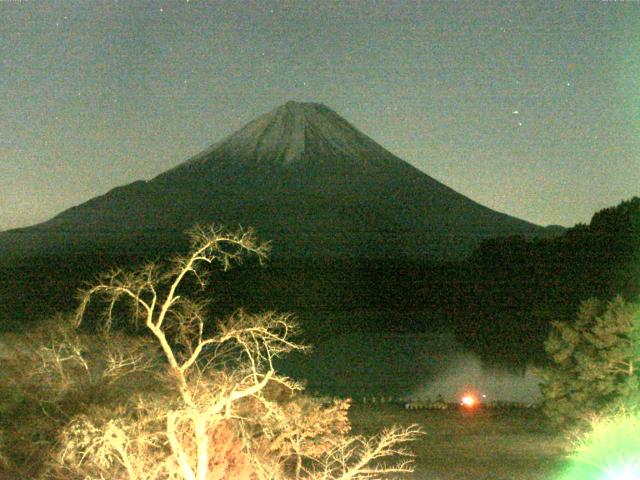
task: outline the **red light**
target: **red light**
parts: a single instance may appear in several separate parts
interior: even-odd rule
[[[462,398],[461,400],[461,404],[466,407],[469,408],[474,407],[477,402],[476,398],[472,395],[470,394],[465,394]]]

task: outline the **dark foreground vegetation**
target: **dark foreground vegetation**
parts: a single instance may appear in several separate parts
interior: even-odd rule
[[[582,301],[592,298],[608,301],[619,295],[631,301],[640,293],[640,197],[595,213],[589,225],[579,224],[554,238],[534,239],[515,237],[486,240],[467,260],[443,264],[417,259],[337,258],[270,258],[264,267],[249,259],[241,269],[229,272],[206,293],[212,300],[212,315],[227,314],[242,306],[252,311],[269,309],[296,313],[310,340],[357,330],[397,332],[430,332],[437,328],[453,331],[461,342],[489,363],[513,366],[545,360],[543,344],[549,333],[552,320],[568,321],[574,318]],[[0,330],[18,330],[49,315],[51,311],[71,311],[75,305],[74,295],[77,288],[111,266],[134,265],[174,255],[165,247],[151,245],[143,253],[132,248],[128,254],[103,251],[71,258],[57,258],[54,251],[46,257],[24,259],[0,267]],[[184,251],[188,246],[173,246]]]
[[[228,234],[218,229],[194,231],[190,252],[167,261],[108,271],[81,291],[75,317],[63,314],[4,333],[0,339],[0,469],[7,478],[252,479],[309,479],[385,478],[414,470],[400,445],[410,442],[416,445],[418,478],[547,478],[563,465],[567,425],[588,433],[578,450],[587,456],[579,465],[591,465],[595,445],[609,443],[612,424],[626,437],[637,425],[640,321],[636,302],[638,287],[640,198],[597,214],[589,226],[578,226],[554,240],[527,240],[518,238],[486,242],[469,260],[456,264],[423,267],[411,262],[334,261],[313,263],[313,271],[284,268],[277,260],[263,275],[258,268],[268,249],[247,232]],[[542,359],[548,354],[544,410],[555,423],[547,423],[539,411],[448,410],[444,412],[404,411],[395,406],[356,406],[349,412],[349,401],[320,399],[305,395],[303,385],[275,370],[278,357],[304,349],[293,317],[269,310],[280,305],[299,306],[306,329],[324,335],[364,328],[393,332],[449,327],[486,358],[498,363]],[[61,294],[74,292],[68,280],[14,265],[13,277],[3,285],[7,299],[18,285],[40,280]],[[235,273],[226,284],[204,267],[217,263],[224,272],[247,253],[255,258],[247,278]],[[334,307],[361,312],[343,323],[314,324],[309,308],[315,305],[326,319]],[[426,312],[423,324],[398,323],[390,311]],[[45,315],[44,302],[16,293],[16,298]],[[638,460],[637,439],[625,443],[625,459]],[[602,421],[584,422],[586,413],[606,415]],[[86,270],[75,271],[68,263],[65,268],[78,282]],[[407,282],[414,287],[409,296],[398,289]],[[562,478],[591,478],[581,469],[579,475]],[[188,296],[193,290],[200,292],[200,301]],[[425,277],[439,287],[430,291]],[[202,289],[209,279],[216,289]],[[369,317],[362,305],[376,313]],[[586,372],[595,376],[584,382]]]

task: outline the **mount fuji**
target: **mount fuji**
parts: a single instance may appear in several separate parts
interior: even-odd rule
[[[167,252],[184,241],[183,231],[195,224],[217,223],[232,228],[238,225],[255,227],[260,238],[273,241],[273,257],[425,258],[448,260],[464,257],[484,239],[504,235],[544,235],[544,228],[485,207],[444,185],[394,155],[354,127],[331,109],[321,104],[289,102],[252,121],[236,132],[185,162],[148,181],[139,181],[117,188],[63,212],[42,224],[0,233],[0,260],[12,258],[96,251],[142,253],[148,248]]]

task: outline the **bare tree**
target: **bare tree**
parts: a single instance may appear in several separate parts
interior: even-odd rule
[[[298,325],[291,316],[271,312],[255,315],[240,310],[217,324],[212,334],[205,326],[206,303],[189,298],[183,290],[188,278],[203,287],[207,280],[206,267],[215,263],[225,270],[248,254],[254,254],[261,262],[267,257],[268,245],[257,241],[251,230],[233,232],[211,227],[192,230],[190,254],[174,258],[166,268],[151,263],[133,271],[115,270],[101,277],[96,285],[81,292],[76,318],[79,326],[85,317],[91,300],[98,297],[105,301],[103,328],[110,331],[120,302],[131,307],[131,319],[151,333],[161,349],[166,369],[154,372],[163,388],[161,393],[141,395],[133,407],[121,406],[110,412],[100,411],[76,418],[61,434],[61,446],[49,474],[53,476],[63,474],[68,478],[100,478],[212,480],[226,478],[285,479],[365,479],[412,472],[408,452],[397,445],[415,439],[420,432],[417,427],[393,428],[372,439],[348,436],[347,402],[324,405],[317,401],[297,402],[297,410],[268,392],[279,389],[292,394],[303,390],[300,384],[275,372],[274,359],[290,352],[307,350],[296,339]],[[111,374],[137,368],[143,358],[125,354],[111,356]],[[391,465],[380,462],[383,458],[398,455],[404,458]],[[56,351],[52,358],[63,359],[67,351]]]
[[[108,335],[80,332],[75,327],[75,318],[60,314],[43,321],[29,331],[18,334],[4,333],[0,340],[6,347],[6,352],[0,359],[0,442],[4,437],[4,462],[0,461],[0,478],[38,478],[59,432],[73,419],[125,401],[132,395],[132,385],[139,393],[150,387],[156,390],[162,386],[152,383],[149,373],[160,351],[153,342],[140,336],[135,337],[114,332]]]
[[[330,480],[335,479],[348,480],[379,479],[413,472],[413,454],[407,449],[398,445],[417,439],[423,432],[418,426],[414,425],[404,428],[394,426],[385,430],[377,436],[369,438],[359,436],[348,438],[334,446],[327,454],[316,460],[312,467],[306,471],[308,480]],[[399,461],[389,464],[384,461],[399,456]]]

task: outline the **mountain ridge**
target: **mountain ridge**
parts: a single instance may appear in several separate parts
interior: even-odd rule
[[[237,173],[240,169],[244,175],[252,173],[246,169],[259,168],[264,175],[265,169],[282,168],[285,172],[306,169],[320,169],[324,175],[339,173],[346,174],[349,170],[358,169],[366,175],[368,169],[374,175],[392,166],[396,168],[415,168],[397,157],[351,125],[331,109],[320,103],[304,103],[290,101],[249,122],[235,132],[184,162],[150,180],[152,182],[183,173],[205,175],[220,171]]]
[[[235,132],[173,168],[147,181],[138,181],[117,188],[64,211],[45,222],[28,228],[0,233],[0,246],[15,253],[37,254],[50,249],[83,250],[94,248],[141,248],[148,241],[168,245],[178,241],[181,232],[196,223],[254,226],[262,237],[274,240],[275,254],[295,256],[357,256],[458,258],[466,254],[485,237],[519,234],[528,235],[544,234],[543,228],[481,205],[429,176],[388,151],[324,104],[290,101],[251,121]]]

